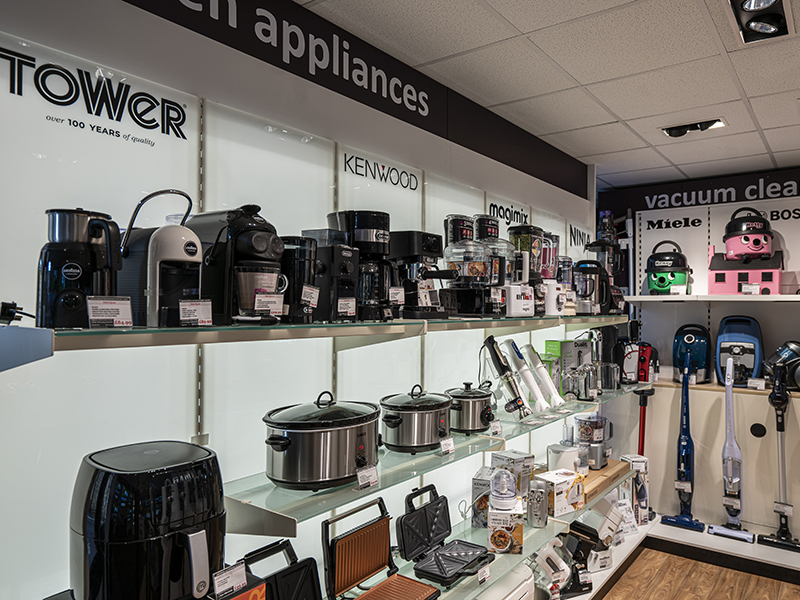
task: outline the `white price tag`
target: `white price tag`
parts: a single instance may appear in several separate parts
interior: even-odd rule
[[[308,284],[304,284],[302,289],[301,298],[301,304],[309,305],[312,309],[317,307],[320,292],[320,288]]]
[[[389,287],[389,300],[390,304],[395,304],[404,305],[405,301],[405,292],[404,288],[400,287]]]
[[[500,422],[501,421],[495,420],[493,422],[492,420],[490,427],[492,437],[493,436],[497,436],[502,435],[502,426]]]
[[[533,426],[536,426],[544,424],[544,421],[535,420],[531,420],[529,421],[525,421],[525,424]]]
[[[212,307],[211,300],[180,300],[179,304],[180,322],[181,326],[209,326],[213,324],[212,319]]]
[[[566,300],[569,302],[575,302],[577,298],[576,292],[573,290],[569,290],[565,292]]]
[[[691,374],[689,377],[689,385],[696,385],[697,383],[697,375],[695,374]]]
[[[420,290],[418,293],[418,301],[420,306],[432,306],[433,304],[431,297],[431,290]]]
[[[765,390],[766,384],[765,379],[761,378],[749,378],[747,381],[747,388],[757,390]]]
[[[443,456],[453,453],[455,449],[454,440],[452,436],[444,438],[440,441],[441,452]]]
[[[592,578],[591,573],[583,570],[579,572],[579,580],[581,584],[591,584],[592,580]]]
[[[788,518],[793,516],[793,505],[778,502],[774,502],[774,512],[778,514],[787,516]]]
[[[687,285],[672,285],[670,288],[670,295],[687,295]]]
[[[491,301],[495,303],[502,303],[503,296],[502,295],[502,290],[499,288],[493,287],[490,292],[491,296]]]
[[[561,408],[559,409],[557,409],[556,412],[562,414],[571,414],[573,411],[571,409]]]
[[[588,392],[589,394],[589,398],[594,399],[596,399],[598,394],[597,393],[597,389],[591,388],[590,388]]]
[[[133,326],[131,305],[129,297],[112,297],[88,296],[87,303],[90,329],[101,328],[127,328]]]
[[[356,312],[356,298],[339,298],[337,304],[337,313],[341,316],[346,316],[350,317],[355,316]]]
[[[607,458],[610,458],[612,454],[612,448],[608,446],[604,452],[604,456]]]
[[[213,574],[213,580],[214,592],[217,598],[219,598],[229,593],[240,589],[246,585],[246,578],[245,563],[242,561],[219,571]]]
[[[675,481],[675,488],[677,491],[681,491],[689,493],[692,493],[692,482],[686,481]]]
[[[733,497],[729,497],[725,496],[723,499],[723,506],[729,507],[735,510],[741,510],[742,504],[741,499]]]
[[[593,315],[597,315],[600,314],[600,308],[599,304],[593,303],[592,306],[592,313]]]
[[[603,441],[604,436],[604,432],[605,433],[603,428],[599,428],[592,430],[592,441],[595,442],[599,442]]]
[[[255,293],[254,307],[255,313],[261,313],[271,315],[281,315],[283,308],[283,294],[271,294]]]
[[[479,570],[477,576],[480,585],[487,581],[490,577],[490,566],[486,565]]]
[[[378,481],[377,467],[373,465],[363,468],[357,469],[358,489],[365,489],[377,485]]]
[[[747,284],[742,284],[741,289],[741,293],[744,295],[760,295],[760,283],[749,283]]]

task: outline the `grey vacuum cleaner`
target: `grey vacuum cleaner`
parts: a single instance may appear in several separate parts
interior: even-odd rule
[[[740,521],[740,517],[742,510],[742,455],[736,440],[735,433],[733,399],[733,358],[728,358],[726,363],[725,378],[726,410],[726,434],[722,457],[723,467],[723,505],[728,515],[728,523],[721,525],[709,525],[708,533],[751,543],[755,541],[755,535],[742,528]]]
[[[681,411],[680,415],[681,421],[678,443],[678,468],[675,486],[678,493],[680,504],[680,514],[675,516],[662,516],[660,523],[700,532],[705,531],[705,524],[693,518],[691,512],[693,489],[694,447],[690,432],[689,409],[689,375],[691,368],[691,351],[686,351],[682,382]]]

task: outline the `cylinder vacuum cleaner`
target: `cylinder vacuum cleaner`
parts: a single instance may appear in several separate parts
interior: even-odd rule
[[[690,294],[690,287],[689,276],[692,272],[688,264],[688,260],[677,243],[669,240],[660,241],[653,249],[652,254],[648,257],[646,270],[649,295],[660,295],[671,294],[672,286],[686,286],[686,294]],[[667,252],[657,252],[658,248],[665,244],[671,244],[676,250]]]
[[[687,324],[682,326],[676,331],[673,343],[673,380],[680,383],[682,379],[682,371],[681,367],[684,363],[687,352],[691,353],[691,360],[690,375],[695,377],[695,383],[704,383],[710,381],[711,371],[711,338],[707,328],[699,324]]]
[[[691,366],[691,352],[687,352],[684,363],[681,404],[681,421],[678,441],[677,476],[675,487],[678,492],[680,504],[680,514],[675,516],[662,516],[661,523],[700,532],[705,530],[704,523],[693,519],[691,511],[693,493],[694,473],[694,447],[690,432],[689,407],[689,374]]]
[[[728,516],[728,522],[721,526],[709,525],[708,533],[748,542],[753,544],[755,536],[741,527],[740,518],[742,510],[742,455],[736,440],[735,433],[733,398],[733,377],[734,367],[732,358],[728,358],[726,362],[725,392],[726,402],[726,433],[722,456],[723,470],[723,504]]]
[[[760,326],[757,320],[748,316],[727,316],[720,321],[717,337],[716,352],[716,373],[719,381],[725,381],[721,369],[729,357],[733,359],[734,364],[733,383],[734,387],[746,387],[748,379],[761,377],[763,358],[763,346]]]

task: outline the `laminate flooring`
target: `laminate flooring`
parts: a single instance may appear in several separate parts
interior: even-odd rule
[[[688,559],[647,548],[641,553],[604,598],[605,600],[800,600],[800,586]]]

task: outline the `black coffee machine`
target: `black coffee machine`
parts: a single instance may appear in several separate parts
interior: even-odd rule
[[[395,265],[386,258],[390,250],[390,217],[388,213],[368,210],[348,210],[327,214],[328,227],[346,232],[351,245],[359,250],[358,281],[357,299],[358,303],[358,321],[389,321],[393,319],[389,290],[393,283]]]
[[[437,260],[443,257],[442,236],[420,231],[399,231],[391,233],[389,259],[397,263],[399,283],[404,289],[404,304],[396,309],[395,316],[410,319],[448,319],[448,314],[440,303],[438,293],[434,286],[434,280],[453,280],[460,274],[455,270],[439,270],[436,266]]]
[[[284,309],[281,321],[285,323],[303,324],[313,322],[313,304],[318,306],[318,295],[319,289],[315,285],[315,279],[317,244],[315,238],[294,236],[281,236],[284,246],[284,250],[281,260],[281,270],[287,280],[287,286],[284,295]]]
[[[284,250],[284,244],[278,235],[275,227],[258,214],[260,210],[259,205],[246,205],[233,210],[217,211],[198,214],[188,221],[186,226],[197,234],[203,246],[203,276],[201,296],[212,301],[212,317],[214,325],[227,325],[239,321],[257,324],[274,324],[282,311],[282,306],[273,313],[255,309],[252,291],[270,294],[281,293],[280,260]]]
[[[118,226],[109,215],[78,209],[51,209],[46,211],[48,218],[48,242],[42,249],[39,258],[36,320],[37,327],[50,328],[87,328],[89,324],[87,301],[88,296],[116,296],[116,272],[121,269],[120,234]]]
[[[70,583],[76,600],[183,600],[206,597],[210,590],[212,574],[224,568],[224,539],[226,518],[221,474],[215,452],[203,447],[179,441],[156,441],[117,447],[92,453],[83,458],[74,487],[70,515]]]
[[[313,311],[313,322],[355,322],[357,318],[357,296],[359,272],[359,250],[347,244],[348,236],[346,232],[335,229],[302,230],[302,237],[315,239],[317,243],[314,284],[320,291],[317,306]]]

